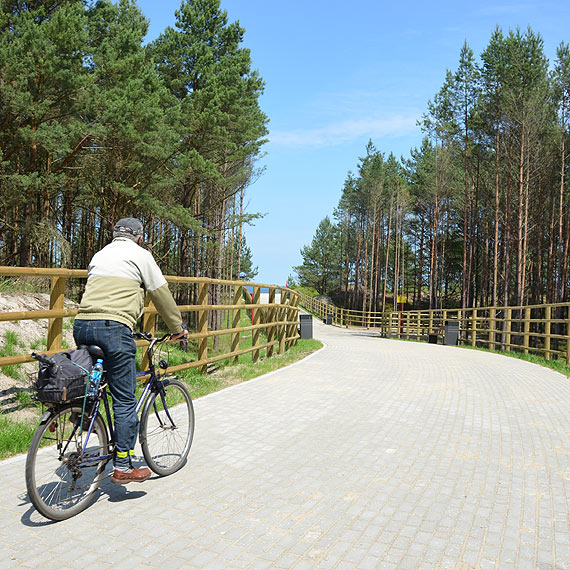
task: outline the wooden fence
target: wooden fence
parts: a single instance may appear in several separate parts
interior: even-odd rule
[[[298,293],[284,287],[248,282],[172,276],[164,276],[169,283],[194,288],[197,303],[178,306],[183,314],[195,313],[196,332],[190,332],[189,339],[197,341],[198,353],[197,360],[168,368],[173,372],[181,369],[198,367],[205,371],[208,364],[222,360],[230,359],[235,363],[241,354],[252,353],[253,361],[257,361],[263,349],[270,358],[276,351],[281,354],[298,340]],[[51,282],[49,309],[40,311],[0,312],[0,321],[18,321],[48,319],[47,354],[53,354],[62,350],[63,320],[76,316],[77,310],[64,308],[65,293],[70,281],[87,279],[87,271],[82,270],[8,267],[0,265],[0,276],[21,278],[32,277],[49,278]],[[142,321],[142,331],[154,333],[157,312],[147,296]],[[221,335],[230,336],[230,351],[220,354],[209,355],[208,340]],[[209,324],[211,312],[220,312],[224,315],[227,327],[212,331]],[[29,362],[33,360],[28,354],[0,358],[0,366]],[[210,304],[214,285],[223,292],[220,303]],[[244,333],[251,333],[251,346],[240,348],[240,336]],[[240,326],[242,311],[248,311],[252,325]],[[261,289],[268,289],[268,303],[260,303]],[[277,293],[280,292],[280,301],[276,303]],[[260,334],[263,330],[265,338]]]
[[[396,312],[366,312],[342,309],[299,293],[299,304],[317,317],[325,320],[330,319],[333,324],[345,327],[353,326],[378,329],[382,336],[389,338],[427,340],[429,335],[443,335],[447,322],[457,322],[459,329],[459,344],[483,347],[493,350],[512,351],[537,354],[547,359],[563,359],[570,364],[570,303],[545,304],[515,307],[484,307],[461,309],[446,309]]]

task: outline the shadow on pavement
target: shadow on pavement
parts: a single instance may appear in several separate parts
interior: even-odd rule
[[[86,510],[90,509],[97,503],[107,500],[108,502],[115,503],[139,499],[143,497],[147,494],[144,490],[132,490],[132,484],[128,485],[116,485],[111,482],[111,472],[108,470],[99,488],[96,492],[94,498]],[[19,506],[30,505],[30,508],[22,515],[21,520],[22,524],[29,527],[41,527],[55,524],[61,521],[53,521],[45,518],[35,510],[26,493],[24,493],[18,497],[22,502]],[[150,481],[159,477],[153,477],[147,481]],[[75,516],[81,516],[81,513]]]

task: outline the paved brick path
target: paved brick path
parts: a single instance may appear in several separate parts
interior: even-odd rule
[[[570,381],[556,373],[513,359],[450,347],[382,340],[370,334],[344,331],[315,322],[314,332],[328,347],[298,365],[196,401],[197,431],[188,466],[176,475],[125,489],[105,483],[98,501],[79,517],[58,524],[47,522],[34,512],[25,496],[23,457],[0,464],[0,567],[82,568],[112,566],[114,570],[143,567],[225,569],[377,569],[570,569]]]

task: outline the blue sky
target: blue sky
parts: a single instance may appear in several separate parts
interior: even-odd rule
[[[570,3],[566,1],[502,0],[473,2],[409,0],[405,2],[378,0],[221,0],[221,7],[226,10],[230,21],[239,21],[246,31],[243,45],[251,50],[253,68],[258,69],[267,84],[259,105],[269,118],[269,142],[264,146],[265,156],[260,163],[265,173],[247,189],[248,211],[267,214],[246,230],[247,240],[259,271],[255,281],[283,285],[295,266],[301,264],[300,248],[311,241],[318,223],[333,211],[338,202],[347,173],[355,170],[369,140],[382,152],[408,158],[410,149],[421,144],[422,134],[416,123],[426,110],[428,102],[441,87],[447,69],[456,70],[461,46],[466,40],[477,57],[486,47],[497,24],[506,32],[519,26],[523,31],[529,26],[543,37],[546,55],[552,60],[560,42],[570,43]],[[176,21],[174,14],[182,0],[139,0],[138,4],[150,22],[148,40],[153,39]]]

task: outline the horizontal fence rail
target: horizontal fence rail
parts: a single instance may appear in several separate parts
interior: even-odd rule
[[[482,347],[492,350],[512,351],[521,352],[525,354],[533,353],[548,359],[563,359],[570,364],[570,303],[545,304],[525,306],[485,307],[458,309],[440,309],[394,312],[367,312],[344,309],[299,293],[299,305],[317,317],[343,327],[377,328],[382,335],[388,338],[426,340],[429,335],[443,335],[447,323],[457,323],[459,328],[459,344]]]
[[[172,289],[179,288],[192,293],[193,299],[191,303],[178,306],[181,312],[193,320],[193,330],[189,330],[189,340],[197,341],[198,360],[170,367],[167,371],[174,372],[182,369],[197,368],[205,371],[208,364],[223,360],[237,361],[239,355],[251,353],[254,362],[258,360],[263,349],[267,357],[273,356],[276,350],[280,355],[297,342],[299,335],[298,328],[299,294],[285,287],[249,282],[193,277],[165,276]],[[0,321],[18,321],[48,319],[47,355],[54,354],[62,350],[63,320],[76,316],[77,310],[64,308],[65,294],[71,280],[86,281],[87,270],[8,267],[0,265],[0,277],[35,278],[48,278],[50,282],[50,293],[49,310],[0,312]],[[157,324],[157,311],[147,295],[142,318],[141,331],[154,334]],[[230,339],[230,352],[212,354],[208,341],[227,334]],[[14,356],[0,357],[0,367],[34,361],[28,353]],[[251,346],[242,347],[240,341],[244,333],[251,333]],[[245,310],[252,325],[242,326],[241,321]],[[261,303],[261,290],[267,290],[267,303]],[[211,326],[214,319],[220,326]],[[137,341],[140,346],[146,341]]]

